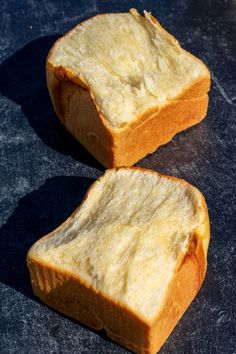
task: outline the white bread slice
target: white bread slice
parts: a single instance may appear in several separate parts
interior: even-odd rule
[[[197,123],[205,117],[208,104],[208,92],[210,85],[210,74],[205,65],[198,59],[181,48],[177,40],[162,28],[155,18],[144,10],[145,17],[140,16],[134,8],[128,13],[119,13],[98,15],[80,24],[55,43],[48,56],[46,69],[49,92],[56,112],[64,126],[103,164],[107,167],[130,166],[145,155],[154,151],[159,146],[169,141],[178,132]]]
[[[90,189],[82,204],[67,221],[54,231],[34,244],[28,253],[27,260],[32,282],[34,293],[48,305],[96,329],[105,329],[109,337],[137,353],[154,353],[158,351],[199,290],[206,272],[206,261],[209,238],[209,221],[207,209],[203,196],[197,189],[186,182],[173,177],[167,177],[150,170],[134,168],[121,168],[106,171],[105,175],[97,180]]]

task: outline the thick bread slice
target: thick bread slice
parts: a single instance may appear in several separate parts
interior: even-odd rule
[[[105,329],[109,337],[137,353],[153,354],[159,350],[199,290],[205,275],[207,262],[207,252],[210,234],[208,212],[204,198],[198,190],[186,182],[173,177],[162,176],[151,170],[132,168],[111,169],[95,182],[88,192],[82,204],[67,221],[54,231],[36,242],[28,252],[27,261],[30,272],[33,290],[40,299],[53,308],[96,329]]]
[[[98,15],[82,23],[56,42],[48,56],[46,68],[49,92],[56,112],[64,126],[106,167],[125,166],[130,166],[145,155],[154,151],[159,146],[168,142],[177,133],[201,121],[206,115],[208,104],[208,92],[210,85],[210,74],[205,65],[198,59],[181,48],[177,40],[162,28],[155,18],[146,12],[144,17],[140,16],[133,8],[130,13],[108,14]]]

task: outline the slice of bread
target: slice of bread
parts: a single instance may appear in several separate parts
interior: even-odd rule
[[[71,134],[75,136],[88,151],[106,167],[130,166],[149,153],[155,151],[157,147],[168,142],[177,133],[201,121],[206,115],[208,103],[208,92],[210,85],[210,75],[208,70],[202,62],[180,47],[178,41],[161,27],[157,20],[144,10],[144,17],[140,16],[136,10],[132,9],[129,13],[118,13],[98,15],[80,24],[55,43],[48,56],[46,65],[48,86],[51,98],[56,112],[61,121]]]
[[[34,293],[47,304],[57,310],[96,329],[104,328],[109,337],[137,353],[153,354],[158,351],[199,290],[205,275],[207,263],[206,259],[209,240],[209,222],[208,213],[204,198],[198,190],[186,182],[173,177],[167,177],[150,170],[134,168],[108,169],[104,176],[98,179],[89,190],[81,206],[57,229],[34,244],[28,253],[27,260]]]

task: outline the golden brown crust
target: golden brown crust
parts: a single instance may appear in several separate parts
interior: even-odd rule
[[[47,62],[46,68],[47,78],[47,83],[50,95],[55,111],[61,122],[72,135],[101,163],[105,166],[109,165],[112,166],[114,159],[114,154],[112,148],[114,138],[112,134],[105,124],[105,119],[101,119],[91,97],[91,93],[86,89],[80,85],[73,84],[68,80],[60,79],[65,76],[66,70],[63,68],[55,73],[53,67]]]
[[[206,234],[201,235],[197,232],[193,234],[190,240],[187,252],[181,260],[174,277],[169,287],[162,310],[158,313],[157,317],[148,322],[127,307],[116,303],[110,298],[96,291],[78,277],[70,273],[45,263],[41,260],[34,257],[33,253],[30,249],[27,256],[27,262],[30,272],[32,285],[35,295],[51,307],[95,329],[100,329],[104,328],[108,336],[115,341],[136,353],[149,354],[153,354],[157,352],[163,344],[199,290],[205,275],[207,264],[207,250],[210,236],[209,221],[207,208],[203,195],[202,198],[205,217],[205,226]],[[78,210],[78,208],[62,225],[44,238],[48,238],[68,222]],[[174,177],[164,176],[182,184],[189,186],[187,182]],[[159,174],[151,169],[131,168],[142,171],[147,170],[151,173]],[[89,189],[84,198],[84,201],[89,195],[90,191],[94,188],[95,182]]]
[[[152,114],[145,120],[136,126],[132,124],[116,137],[114,151],[114,166],[131,166],[140,159],[144,157],[148,154],[154,152],[158,147],[167,143],[179,132],[188,128],[200,122],[205,117],[208,104],[208,94],[199,98],[193,99],[171,101],[169,104],[162,107],[156,112]]]
[[[132,166],[136,162],[148,154],[153,152],[160,146],[168,142],[179,132],[200,122],[206,115],[208,104],[208,95],[206,94],[201,97],[195,98],[188,98],[188,94],[192,94],[190,89],[181,99],[172,101],[169,104],[159,108],[150,110],[141,117],[120,130],[112,130],[107,124],[95,107],[93,100],[89,91],[68,81],[61,81],[53,75],[50,65],[47,70],[48,86],[52,101],[56,112],[62,123],[73,136],[99,161],[106,167]],[[206,85],[204,79],[200,86]]]
[[[194,237],[189,245],[189,249],[175,277],[170,285],[164,308],[157,318],[155,323],[152,328],[151,334],[152,338],[152,348],[151,353],[157,353],[170,334],[198,292],[203,281],[206,269],[206,258],[203,249],[201,238],[197,235],[193,235]]]

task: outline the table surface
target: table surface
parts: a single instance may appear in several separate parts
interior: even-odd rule
[[[185,179],[199,188],[206,197],[211,221],[211,241],[208,259],[209,264],[205,281],[199,294],[161,350],[161,354],[224,354],[236,353],[235,308],[236,303],[235,260],[236,227],[235,208],[236,78],[236,0],[220,1],[207,0],[177,1],[114,1],[42,0],[8,1],[0,0],[0,165],[0,206],[0,302],[0,353],[18,353],[127,353],[124,349],[107,339],[104,333],[92,331],[78,323],[63,316],[46,307],[33,295],[25,260],[27,251],[36,240],[62,223],[80,203],[85,192],[94,179],[103,174],[104,168],[83,149],[61,126],[53,111],[45,83],[45,58],[54,41],[60,36],[82,20],[102,12],[123,12],[134,6],[140,11],[144,9],[152,12],[168,30],[176,36],[184,47],[203,60],[210,68],[212,79],[208,116],[202,123],[178,135],[168,144],[139,162],[138,166],[149,167],[162,173],[176,176]]]

